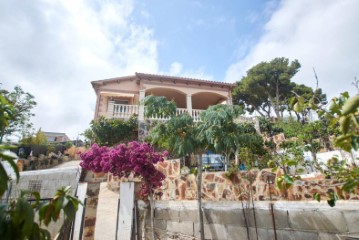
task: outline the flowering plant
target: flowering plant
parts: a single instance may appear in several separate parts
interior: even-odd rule
[[[80,166],[85,169],[95,172],[100,172],[111,173],[115,176],[122,177],[128,177],[132,173],[134,177],[138,177],[142,180],[142,184],[140,194],[141,196],[146,197],[151,193],[152,189],[158,188],[162,186],[162,181],[166,178],[164,174],[155,168],[154,164],[164,161],[164,157],[168,155],[166,151],[162,153],[156,152],[154,150],[148,143],[141,143],[134,141],[127,144],[128,145],[122,144],[118,145],[112,148],[104,147],[106,146],[100,147],[95,143],[90,149],[81,155],[81,161]]]

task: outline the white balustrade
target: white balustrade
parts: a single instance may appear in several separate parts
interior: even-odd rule
[[[194,121],[194,122],[198,122],[201,121],[200,116],[203,111],[204,111],[206,110],[192,109],[192,117]]]
[[[107,115],[108,118],[117,118],[128,119],[133,115],[138,115],[139,113],[139,106],[137,105],[113,104],[115,103],[111,102],[110,102],[108,106],[108,110]],[[236,119],[236,122],[249,122],[254,123],[257,130],[258,132],[259,130],[259,124],[257,119],[255,118],[251,118],[240,116]],[[192,109],[192,113],[191,114],[194,121],[194,122],[198,122],[201,121],[200,117],[201,113],[206,110],[196,109]],[[165,121],[170,119],[169,117],[165,117],[156,115],[151,117],[147,118],[153,120]],[[188,113],[186,108],[177,108],[176,111],[176,116],[184,114]],[[104,115],[101,112],[100,115]]]
[[[138,114],[138,105],[134,105],[116,104],[111,104],[110,106],[109,104],[108,115],[109,116],[113,118],[122,118],[127,119],[131,117],[132,115],[137,114]]]
[[[187,109],[185,108],[177,108],[176,111],[176,116],[177,116],[187,113]]]

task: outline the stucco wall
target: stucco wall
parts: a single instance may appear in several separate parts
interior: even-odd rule
[[[328,206],[325,202],[318,203],[313,201],[307,202],[296,202],[278,201],[273,203],[273,213],[271,209],[271,202],[267,201],[255,202],[255,210],[253,211],[252,204],[245,201],[243,207],[240,202],[203,202],[203,208],[205,239],[226,239],[230,240],[245,239],[266,239],[275,239],[275,232],[278,239],[288,240],[289,239],[304,239],[308,240],[321,239],[340,239],[339,236],[357,234],[359,234],[359,229],[357,226],[359,222],[359,201],[339,201],[336,207],[332,208]],[[198,229],[198,214],[196,201],[156,201],[155,206],[155,234],[158,239],[195,239],[199,236]],[[150,225],[149,210],[146,210],[146,239],[150,239]],[[139,215],[143,218],[145,209]]]

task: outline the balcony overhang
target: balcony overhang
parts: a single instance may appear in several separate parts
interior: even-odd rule
[[[136,95],[135,94],[127,93],[114,92],[108,91],[102,91],[101,90],[100,95],[104,96],[119,97],[123,97],[132,98]]]

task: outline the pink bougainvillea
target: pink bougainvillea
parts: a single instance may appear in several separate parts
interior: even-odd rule
[[[135,142],[129,142],[127,145],[123,144],[118,145],[112,148],[104,147],[100,147],[95,143],[90,149],[84,153],[80,155],[82,160],[80,164],[82,168],[90,170],[94,172],[100,172],[111,173],[115,176],[122,177],[127,177],[132,173],[134,177],[139,177],[142,181],[142,187],[140,193],[141,196],[146,197],[153,189],[161,187],[164,179],[165,175],[155,168],[154,164],[164,161],[163,157],[167,156],[168,152],[161,153],[153,151],[155,150],[147,143],[141,143],[133,141]]]

